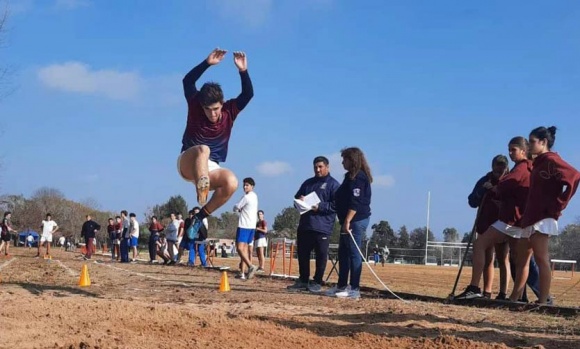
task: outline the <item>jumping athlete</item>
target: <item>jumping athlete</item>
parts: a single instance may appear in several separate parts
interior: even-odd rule
[[[219,166],[226,161],[229,141],[234,123],[238,115],[247,105],[253,96],[253,87],[247,69],[247,60],[244,52],[234,52],[234,62],[239,71],[242,85],[242,90],[239,96],[224,102],[223,92],[219,84],[212,82],[205,83],[198,91],[195,83],[208,68],[221,62],[225,56],[227,51],[216,48],[211,52],[207,58],[191,70],[183,79],[184,94],[188,104],[188,113],[187,122],[182,141],[182,149],[177,161],[178,171],[182,178],[196,185],[198,203],[203,206],[201,210],[195,217],[194,229],[198,230],[204,219],[228,201],[238,187],[238,181],[233,172]],[[215,192],[208,201],[209,190]]]

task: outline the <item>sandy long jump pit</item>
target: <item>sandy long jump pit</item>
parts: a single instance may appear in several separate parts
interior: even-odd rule
[[[14,255],[0,260],[0,348],[313,348],[317,349],[356,348],[580,348],[580,326],[578,318],[539,314],[531,311],[519,312],[413,301],[408,303],[363,294],[362,300],[346,300],[305,293],[288,293],[285,288],[291,281],[261,277],[243,281],[229,277],[231,292],[219,293],[220,275],[218,271],[178,266],[150,265],[144,262],[133,264],[111,263],[107,256],[94,256],[94,261],[86,263],[72,253],[56,251],[52,261],[33,258],[34,252],[21,248],[13,248]],[[399,270],[407,281],[390,282],[387,276],[383,279],[396,291],[403,288],[421,290],[421,285],[435,285],[442,280],[442,275],[411,267]],[[92,284],[88,287],[78,287],[80,270],[87,263]],[[363,271],[363,282],[372,276],[367,271]],[[220,263],[234,265],[236,260],[230,259]],[[442,292],[448,291],[448,285],[441,285]]]

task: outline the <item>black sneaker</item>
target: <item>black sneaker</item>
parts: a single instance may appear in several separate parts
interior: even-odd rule
[[[294,284],[287,286],[287,290],[290,291],[297,291],[308,290],[308,283],[304,283],[298,279],[299,280],[296,280]]]
[[[489,292],[485,292],[485,290],[482,294],[482,298],[489,299],[491,299],[491,293]]]
[[[498,300],[506,300],[508,299],[506,294],[501,292],[499,293],[498,294],[495,299]]]
[[[465,291],[455,297],[455,299],[459,299],[460,300],[464,299],[466,300],[478,298],[481,298],[482,296],[480,288],[475,286],[469,285],[465,290]]]

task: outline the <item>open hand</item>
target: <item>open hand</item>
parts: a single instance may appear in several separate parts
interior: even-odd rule
[[[227,52],[226,50],[221,50],[223,49],[215,48],[209,55],[206,60],[209,65],[215,65],[221,62]]]
[[[246,54],[243,52],[239,51],[235,51],[234,54],[234,63],[241,73],[242,72],[247,70],[247,61]]]

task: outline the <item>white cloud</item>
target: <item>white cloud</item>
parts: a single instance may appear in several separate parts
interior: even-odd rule
[[[119,100],[129,100],[137,97],[143,84],[143,80],[138,73],[132,72],[122,72],[114,70],[92,70],[91,67],[83,63],[73,61],[60,64],[54,64],[41,68],[38,72],[38,77],[43,84],[47,87],[63,91],[105,96],[112,99]]]
[[[279,161],[273,161],[269,162],[264,162],[258,165],[257,168],[258,172],[263,175],[272,177],[281,175],[287,173],[291,173],[292,169],[291,165],[285,162]]]
[[[373,185],[380,187],[388,188],[394,186],[395,182],[395,178],[391,175],[376,175],[378,176],[373,176]]]
[[[240,20],[249,25],[257,27],[264,23],[269,17],[272,10],[273,0],[211,0],[209,5],[213,7],[215,6],[221,15],[226,18]]]
[[[56,4],[55,4],[57,8],[70,9],[75,9],[80,7],[84,7],[90,5],[90,1],[88,0],[56,0]]]

